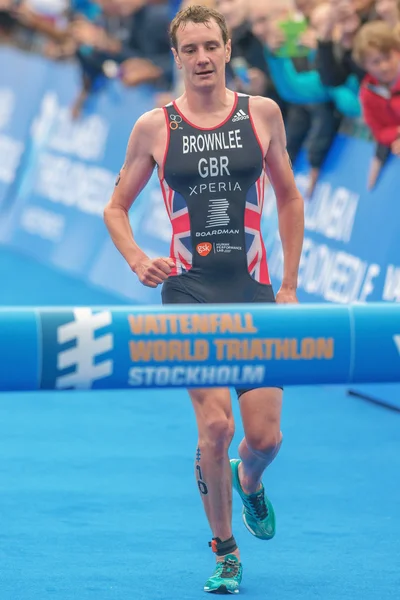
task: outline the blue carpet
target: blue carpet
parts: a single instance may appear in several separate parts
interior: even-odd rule
[[[383,405],[392,410],[400,412],[400,384],[392,384],[388,383],[384,384],[380,383],[381,384],[351,385],[351,393],[357,396],[378,404]]]
[[[2,600],[69,600],[73,598],[102,600],[203,599],[202,585],[213,568],[213,556],[207,546],[210,536],[193,476],[193,458],[196,445],[196,431],[192,410],[184,392],[149,391],[141,393],[121,391],[112,393],[71,392],[2,394],[0,405],[0,492],[0,512],[2,519],[0,550]],[[283,419],[284,443],[280,454],[264,478],[277,512],[278,534],[270,543],[256,540],[243,528],[238,498],[234,498],[234,531],[241,548],[244,572],[241,595],[256,600],[266,599],[382,600],[398,598],[400,537],[398,474],[400,470],[399,417],[385,410],[347,398],[342,388],[308,388],[286,390]],[[239,419],[231,453],[234,457],[242,431]]]
[[[86,285],[83,281],[71,277],[17,253],[12,252],[0,246],[0,306],[19,306],[34,305],[38,306],[89,305],[118,305],[127,303],[117,296],[91,286]]]

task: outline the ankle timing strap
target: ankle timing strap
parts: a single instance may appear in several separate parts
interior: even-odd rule
[[[208,543],[214,553],[218,556],[223,556],[231,553],[237,549],[237,545],[234,537],[232,536],[227,540],[223,541],[219,538],[212,538],[212,541]]]

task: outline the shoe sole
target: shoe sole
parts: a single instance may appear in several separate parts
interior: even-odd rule
[[[205,589],[203,590],[207,593],[221,594],[219,595],[226,594],[237,594],[239,593],[239,589],[232,591],[226,588],[227,587],[223,585],[221,586],[215,590],[209,590]]]

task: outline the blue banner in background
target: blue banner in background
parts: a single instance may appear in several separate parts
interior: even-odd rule
[[[0,241],[11,247],[28,253],[39,261],[87,279],[91,270],[109,237],[103,222],[103,210],[112,193],[117,175],[123,163],[130,132],[138,117],[146,111],[151,101],[152,93],[148,88],[126,90],[117,82],[109,82],[94,95],[86,111],[79,118],[72,120],[71,108],[81,86],[79,70],[75,65],[49,63],[47,80],[38,103],[34,120],[31,128],[32,136],[24,156],[24,169],[17,182],[13,205],[0,224]],[[119,292],[110,285],[111,291]]]
[[[21,51],[5,47],[0,50],[0,191],[0,214],[8,197],[14,190],[14,184],[21,168],[24,155],[29,140],[31,124],[43,94],[43,89],[48,78],[51,65],[47,60],[37,56],[31,56]]]
[[[64,64],[60,65],[50,64],[50,72],[32,127],[32,137],[26,152],[24,171],[19,179],[13,206],[0,228],[0,239],[9,246],[27,252],[41,262],[54,265],[68,271],[83,275],[93,257],[93,245],[97,247],[99,234],[102,230],[101,215],[101,203],[104,198],[104,188],[112,189],[113,174],[108,169],[102,170],[98,163],[103,158],[108,129],[102,118],[94,113],[73,122],[71,116],[71,107],[80,87],[79,73],[75,66]]]
[[[373,145],[364,141],[338,136],[332,148],[320,177],[314,196],[305,202],[305,238],[299,274],[299,299],[303,302],[324,301],[342,303],[380,301],[400,302],[400,205],[396,197],[396,190],[400,185],[400,159],[392,156],[383,170],[377,185],[373,191],[367,191],[368,170],[374,153]],[[279,238],[270,252],[270,267],[274,282],[278,285],[282,271],[282,250]],[[296,165],[296,179],[300,190],[304,191],[307,184],[309,167],[303,157]]]
[[[136,200],[130,212],[130,221],[134,237],[137,243],[149,257],[169,256],[172,229],[164,203],[156,169],[146,187]],[[142,286],[119,253],[108,236],[107,237],[88,276],[91,283],[109,289],[138,304],[160,304],[160,289],[154,289]]]

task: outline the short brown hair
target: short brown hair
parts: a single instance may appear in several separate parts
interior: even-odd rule
[[[169,33],[172,47],[177,50],[177,32],[180,27],[184,27],[189,22],[208,25],[212,19],[218,24],[221,30],[224,44],[226,44],[229,38],[227,26],[225,19],[222,14],[214,9],[199,5],[193,5],[178,12],[172,21],[170,25]]]
[[[384,54],[388,54],[393,50],[400,50],[400,42],[398,36],[394,30],[386,23],[382,21],[374,21],[363,25],[357,34],[354,42],[353,53],[354,60],[359,64],[363,66],[370,50],[375,50]]]

